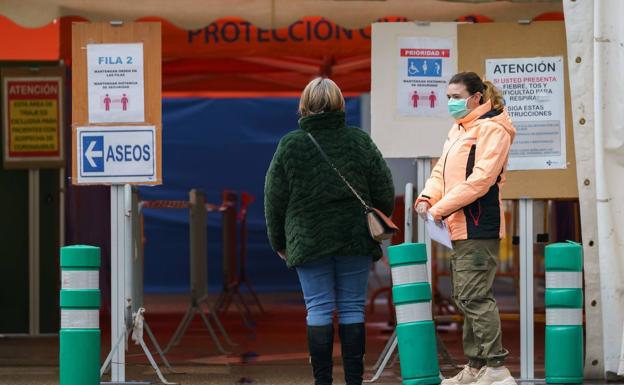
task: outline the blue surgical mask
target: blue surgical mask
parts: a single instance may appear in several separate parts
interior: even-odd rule
[[[467,107],[467,99],[456,99],[452,98],[448,100],[448,110],[450,115],[454,118],[458,120],[464,117],[470,113],[470,111]]]

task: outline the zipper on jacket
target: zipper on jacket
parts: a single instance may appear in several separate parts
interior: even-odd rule
[[[445,156],[443,168],[443,195],[447,194],[446,193],[446,183],[445,176],[446,164],[448,157],[449,154],[454,145],[461,140],[463,136],[459,136],[456,140],[456,141],[452,143],[447,152]],[[459,126],[458,124],[458,129],[463,127],[464,126],[460,124]]]

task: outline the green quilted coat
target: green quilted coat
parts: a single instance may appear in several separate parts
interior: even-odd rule
[[[345,126],[345,112],[331,112],[304,117],[299,122],[300,129],[291,132],[281,139],[266,176],[264,204],[269,238],[272,248],[276,251],[286,250],[288,257],[288,267],[298,266],[327,256],[371,256],[376,260],[382,256],[380,245],[369,236],[363,207],[322,157],[306,133],[312,134],[335,165],[369,205],[378,208],[387,215],[391,214],[394,203],[394,189],[391,173],[378,149],[366,133],[357,128]]]

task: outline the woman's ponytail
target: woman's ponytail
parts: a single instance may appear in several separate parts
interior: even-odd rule
[[[504,99],[499,89],[497,89],[491,81],[482,80],[480,76],[473,72],[460,72],[452,77],[449,82],[449,84],[462,84],[466,86],[466,88],[470,95],[473,95],[479,91],[482,95],[480,103],[481,104],[491,100],[492,109],[497,110],[502,110],[505,104]]]
[[[492,109],[497,110],[502,110],[505,104],[504,99],[499,89],[495,87],[493,83],[489,81],[485,80],[483,82],[484,86],[483,101],[491,101]]]

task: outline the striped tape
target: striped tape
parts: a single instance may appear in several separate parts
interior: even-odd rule
[[[395,286],[411,283],[424,282],[428,282],[428,276],[426,264],[414,264],[410,265],[404,265],[391,268],[392,281]]]
[[[62,270],[61,277],[62,289],[99,289],[99,270]]]
[[[61,329],[99,329],[99,310],[83,309],[61,309]]]
[[[558,309],[560,308],[552,309],[546,308],[546,325],[571,326],[582,325],[583,318],[582,309]]]
[[[426,302],[410,303],[396,306],[396,314],[397,324],[402,324],[414,322],[427,321],[432,321],[432,312],[431,301]]]
[[[546,272],[546,288],[552,289],[571,288],[582,288],[582,272]]]

